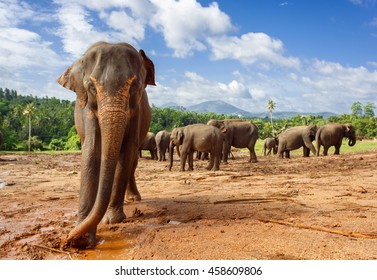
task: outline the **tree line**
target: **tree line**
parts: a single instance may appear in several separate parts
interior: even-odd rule
[[[75,101],[60,100],[54,97],[37,97],[20,95],[14,90],[0,88],[0,131],[3,135],[4,141],[3,150],[13,151],[30,150],[77,150],[81,149],[79,138],[74,126],[74,111]],[[357,136],[368,138],[377,137],[377,119],[374,114],[375,106],[371,103],[363,104],[356,101],[351,107],[351,114],[344,114],[337,116],[332,116],[326,119],[321,116],[303,115],[297,115],[288,119],[273,119],[272,112],[276,105],[270,102],[267,106],[270,116],[262,119],[243,118],[254,123],[258,128],[260,139],[276,135],[287,128],[300,125],[315,124],[320,126],[329,122],[350,123],[355,127]],[[207,123],[209,119],[239,118],[239,116],[210,113],[198,113],[168,108],[160,108],[152,105],[152,119],[149,131],[156,133],[162,130],[170,131],[175,127],[198,123]]]

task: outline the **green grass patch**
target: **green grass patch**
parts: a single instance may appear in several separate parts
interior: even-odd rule
[[[340,151],[341,154],[352,153],[376,152],[377,152],[377,141],[375,140],[369,140],[357,141],[355,145],[352,147],[348,146],[348,139],[345,139],[342,144]],[[257,156],[263,156],[263,140],[259,139],[258,140],[255,146],[255,149]],[[291,156],[302,156],[303,150],[302,152],[302,148],[290,152]],[[329,151],[328,152],[329,155],[334,153],[335,149],[334,147],[330,147]],[[321,146],[320,153],[322,154],[323,150],[323,146]],[[248,154],[248,149],[242,149],[243,152],[247,152]],[[316,148],[316,144],[314,140],[313,144]]]

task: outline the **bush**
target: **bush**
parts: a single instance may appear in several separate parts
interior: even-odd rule
[[[32,136],[30,140],[30,150],[33,151],[39,151],[43,150],[43,144],[41,140],[39,140],[38,136]],[[23,150],[28,151],[29,149],[29,140],[25,140],[22,144]]]
[[[49,149],[55,151],[64,150],[65,148],[65,142],[61,139],[52,139],[49,145]]]
[[[80,150],[81,148],[81,144],[80,139],[78,135],[79,134],[72,134],[70,138],[68,138],[67,142],[65,144],[65,149],[68,150]]]

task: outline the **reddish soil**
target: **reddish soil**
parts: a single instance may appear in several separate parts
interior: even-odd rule
[[[60,249],[61,241],[73,227],[77,218],[79,178],[80,174],[80,154],[40,154],[22,155],[1,153],[0,161],[0,259],[268,259],[377,259],[377,152],[344,154],[339,156],[281,159],[271,156],[264,157],[259,155],[259,163],[247,163],[248,154],[235,150],[235,160],[230,160],[228,165],[221,165],[218,172],[205,171],[205,161],[195,161],[195,170],[191,172],[179,172],[179,161],[175,160],[173,170],[169,172],[167,162],[152,161],[146,156],[140,159],[137,171],[137,180],[142,200],[134,203],[125,203],[125,211],[128,218],[123,223],[112,225],[100,224],[97,233],[99,243],[95,250]]]

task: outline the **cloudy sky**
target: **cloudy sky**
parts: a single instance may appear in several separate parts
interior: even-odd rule
[[[356,101],[377,103],[377,0],[293,0],[289,1],[269,0],[221,0],[217,1],[193,0],[35,0],[31,1],[0,0],[0,88],[16,89],[21,95],[54,96],[62,99],[75,100],[75,94],[63,88],[56,82],[56,78],[93,43],[100,40],[115,42],[124,41],[144,50],[155,63],[157,87],[148,87],[149,101],[157,106],[172,102],[185,106],[211,100],[221,100],[251,112],[266,112],[267,101],[271,98],[277,103],[276,111],[284,111],[349,113],[351,104]]]

